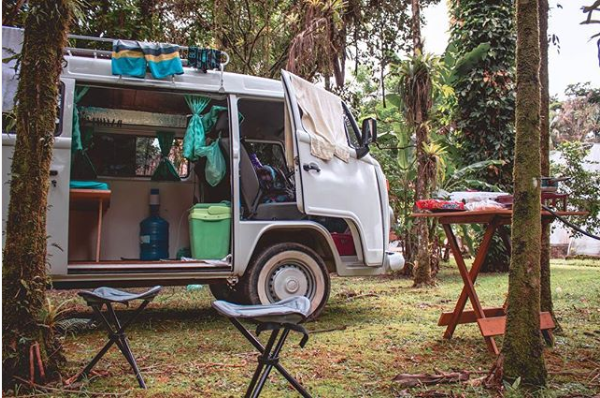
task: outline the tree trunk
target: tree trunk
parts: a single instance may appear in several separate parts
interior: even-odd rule
[[[50,167],[54,137],[59,77],[63,58],[62,51],[67,42],[66,33],[70,19],[70,2],[66,0],[32,0],[26,22],[16,106],[17,135],[11,170],[10,198],[7,221],[2,283],[3,311],[3,387],[9,389],[16,377],[40,383],[46,381],[44,376],[51,377],[55,375],[62,357],[59,346],[51,330],[42,326],[47,281],[46,272],[46,217]],[[31,352],[34,359],[31,364],[30,357]],[[35,374],[30,374],[30,365]]]
[[[429,143],[429,138],[428,129],[425,123],[427,109],[421,109],[421,103],[417,107],[417,113],[414,119],[414,124],[416,131],[416,139],[417,179],[415,189],[415,200],[429,199],[430,183],[427,171],[427,164],[428,160],[424,150],[424,144]],[[428,223],[426,218],[417,218],[415,221],[416,243],[417,251],[414,272],[414,286],[417,287],[432,284],[431,273],[430,245]],[[423,49],[420,24],[420,7],[419,0],[411,0],[412,22],[412,31],[414,51],[414,55],[418,56],[422,55]],[[424,97],[428,97],[431,93],[421,93]],[[419,90],[418,84],[416,85],[415,90]]]
[[[539,77],[540,55],[539,49],[538,0],[517,0],[517,64],[516,137],[514,171],[514,200],[512,224],[512,248],[510,269],[506,331],[499,364],[504,359],[503,374],[504,380],[513,381],[520,377],[523,385],[545,386],[547,376],[543,354],[544,345],[540,336],[540,252],[541,248],[540,189],[540,96]]]
[[[420,18],[420,7],[419,0],[411,0],[411,8],[412,14],[411,27],[413,42],[413,51],[415,55],[419,55],[423,53],[423,45],[421,33]]]
[[[432,284],[431,271],[431,261],[429,231],[427,218],[420,217],[415,219],[416,243],[417,251],[414,272],[414,287]],[[420,114],[416,119],[417,123],[417,137],[416,142],[417,148],[416,152],[417,160],[417,178],[415,191],[416,200],[423,200],[429,198],[430,185],[429,178],[427,171],[427,156],[422,145],[429,142],[427,128],[424,123]]]
[[[541,172],[542,176],[550,176],[549,146],[550,142],[549,129],[549,86],[548,63],[548,40],[547,36],[548,24],[548,0],[539,0],[540,47],[540,129],[541,141],[540,145],[541,151]],[[541,253],[541,311],[550,312],[556,326],[555,331],[561,330],[553,310],[553,306],[551,286],[550,259],[551,248],[550,245],[550,224],[542,224]],[[550,334],[545,333],[544,337],[547,344],[552,346],[554,342]]]

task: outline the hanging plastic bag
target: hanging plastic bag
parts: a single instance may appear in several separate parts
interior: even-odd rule
[[[226,173],[226,163],[219,146],[219,138],[209,145],[199,148],[197,152],[199,156],[206,157],[207,161],[206,160],[205,173],[206,180],[213,188],[222,180]]]

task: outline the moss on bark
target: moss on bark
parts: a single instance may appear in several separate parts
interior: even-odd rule
[[[430,106],[431,88],[430,70],[426,70],[426,72],[415,77],[415,84],[409,89],[414,90],[413,96],[415,100],[411,107],[414,111],[413,122],[416,132],[417,181],[415,187],[415,200],[428,199],[431,186],[431,180],[427,171],[428,161],[424,148],[429,142],[429,133],[426,123]],[[415,267],[413,271],[414,287],[432,284],[431,269],[430,241],[427,218],[417,218],[415,222],[416,242],[417,253],[415,259]],[[413,49],[415,62],[422,57],[423,48],[420,23],[420,5],[418,0],[411,0]]]
[[[539,386],[545,385],[547,376],[543,354],[543,345],[540,333],[540,252],[541,248],[540,189],[540,94],[539,73],[540,57],[538,11],[538,0],[518,0],[516,12],[517,16],[517,87],[516,110],[516,137],[514,175],[514,200],[512,224],[512,248],[510,268],[506,333],[502,349],[504,360],[504,378],[510,381],[520,377],[523,384]]]
[[[46,215],[50,165],[52,156],[58,93],[59,76],[63,59],[62,50],[66,43],[66,33],[70,19],[70,0],[32,0],[26,21],[16,108],[17,136],[11,171],[10,199],[6,229],[6,241],[3,257],[3,276],[2,281],[3,313],[3,388],[9,388],[17,377],[38,382],[44,382],[36,360],[34,376],[30,375],[30,350],[38,344],[46,378],[50,378],[55,372],[62,357],[51,331],[41,325],[41,316],[45,306],[46,272]]]
[[[539,74],[540,82],[540,132],[541,140],[540,144],[541,156],[541,172],[542,176],[550,176],[550,161],[549,157],[550,143],[549,120],[549,82],[548,59],[548,11],[549,7],[548,0],[539,0],[539,15],[540,35],[539,39],[540,47],[540,70]],[[559,331],[560,327],[553,310],[551,283],[550,258],[551,249],[550,242],[550,224],[542,225],[541,250],[541,310],[550,312],[556,326],[555,331]],[[547,344],[552,346],[554,342],[550,335],[544,334],[545,339]]]

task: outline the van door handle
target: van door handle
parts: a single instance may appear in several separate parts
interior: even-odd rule
[[[58,170],[50,170],[49,174],[51,177],[55,177],[59,175]],[[51,182],[52,186],[55,187],[57,186],[57,181],[56,179],[52,179]]]
[[[303,164],[303,169],[306,171],[315,170],[316,172],[320,172],[321,170],[317,163],[312,162],[309,164]]]

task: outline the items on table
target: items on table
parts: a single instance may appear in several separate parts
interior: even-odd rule
[[[502,204],[494,200],[486,199],[486,200],[471,202],[465,204],[465,210],[472,211],[492,210],[505,209],[506,207]]]
[[[462,202],[454,201],[448,201],[436,199],[430,199],[426,200],[417,200],[416,205],[420,210],[439,211],[461,211],[465,210],[464,204]]]
[[[471,191],[459,191],[450,193],[449,200],[456,202],[461,202],[466,204],[472,202],[476,202],[488,200],[495,200],[499,197],[506,195],[506,192],[493,192]]]

